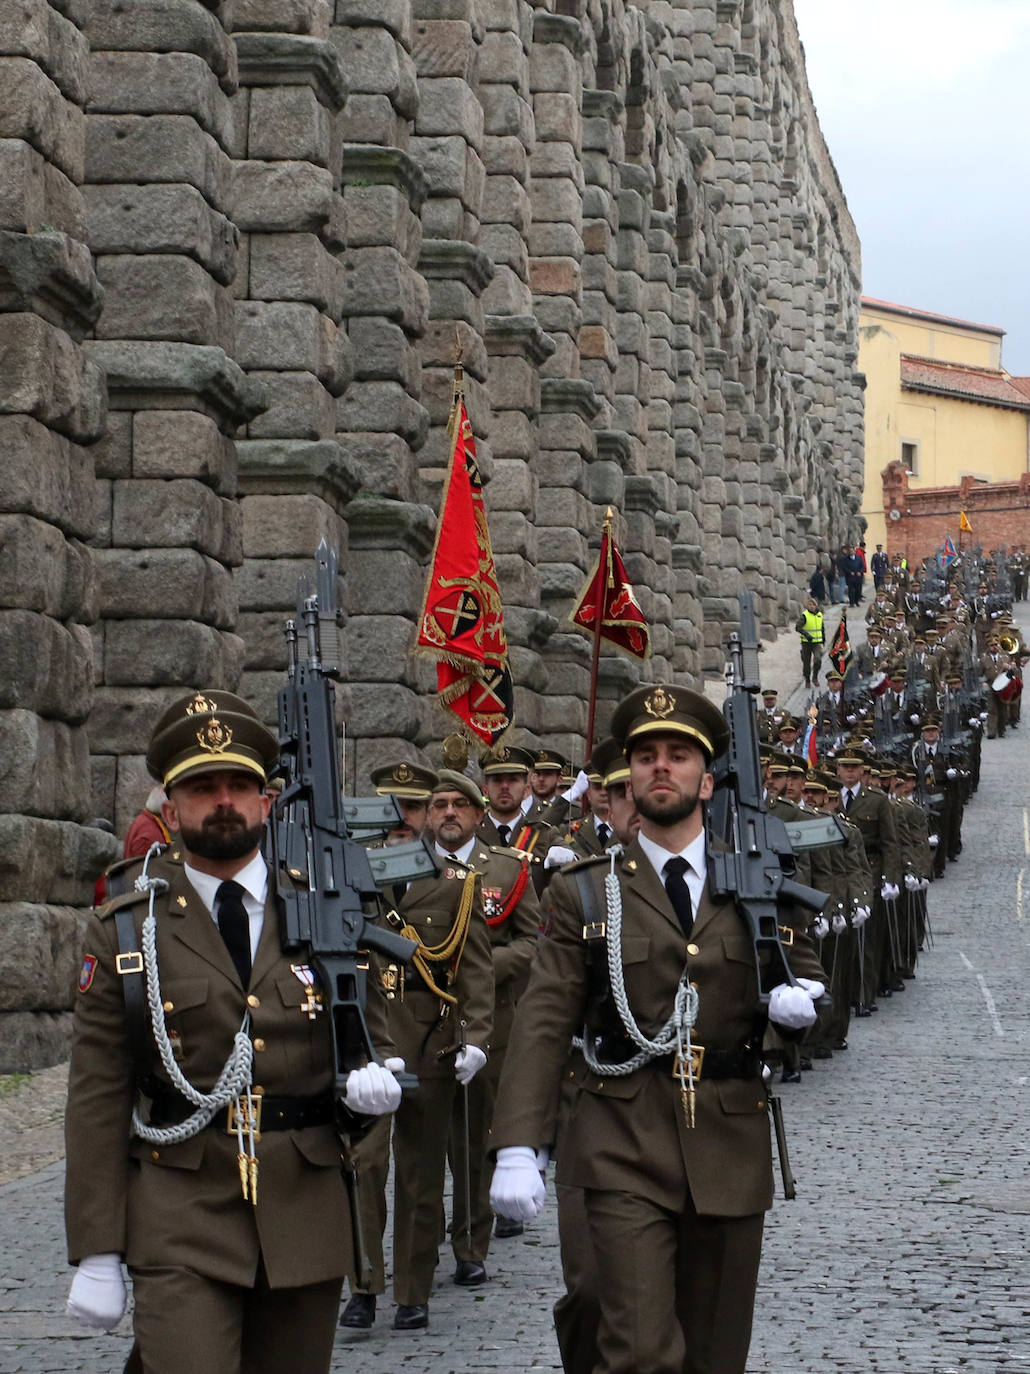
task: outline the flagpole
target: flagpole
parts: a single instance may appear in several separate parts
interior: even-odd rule
[[[593,749],[602,622],[607,587],[610,580],[610,548],[613,511],[609,505],[603,522],[599,557],[594,626],[594,634],[586,738],[586,753],[585,764],[589,759]]]

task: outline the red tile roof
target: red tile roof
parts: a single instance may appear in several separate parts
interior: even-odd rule
[[[1000,371],[959,365],[903,354],[901,358],[901,382],[904,389],[941,395],[1016,410],[1030,412],[1030,379],[1015,379]]]
[[[1005,334],[1005,330],[995,326],[976,323],[955,317],[938,314],[916,308],[891,303],[862,295],[860,305],[911,318],[944,324],[956,325],[1001,336]]]

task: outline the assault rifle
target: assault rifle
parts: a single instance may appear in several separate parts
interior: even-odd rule
[[[340,788],[333,679],[340,675],[336,611],[337,554],[322,541],[316,553],[316,591],[303,578],[297,588],[303,639],[294,620],[287,621],[288,681],[278,694],[280,762],[285,784],[269,819],[267,855],[281,906],[281,937],[284,951],[296,950],[317,969],[328,1007],[335,1068],[335,1095],[340,1129],[352,1130],[356,1122],[343,1103],[348,1073],[376,1059],[365,1016],[369,950],[400,962],[409,961],[417,945],[366,917],[365,908],[378,909],[378,893],[367,851],[349,835]],[[398,1074],[403,1089],[412,1090],[418,1083],[412,1074]]]
[[[729,847],[725,852],[709,846],[709,884],[714,897],[732,897],[738,910],[748,923],[755,949],[756,968],[761,1002],[767,1003],[772,988],[782,983],[795,984],[780,938],[778,902],[790,901],[818,914],[826,903],[827,894],[794,881],[795,858],[783,821],[766,813],[763,806],[758,732],[754,696],[760,689],[758,669],[758,639],[752,593],[740,593],[740,631],[730,634],[728,683],[730,690],[723,709],[731,732],[728,750],[712,767],[717,786],[708,810],[709,837]]]

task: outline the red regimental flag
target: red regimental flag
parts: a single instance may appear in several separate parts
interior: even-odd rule
[[[606,519],[603,527],[599,557],[578,599],[571,616],[573,623],[593,633],[600,627],[600,635],[625,653],[641,659],[649,658],[651,652],[649,626],[636,599],[621,557],[612,537],[610,521]]]
[[[849,640],[845,615],[842,611],[840,622],[829,653],[829,657],[835,669],[843,676],[846,672],[852,658],[852,652]]]
[[[474,439],[463,398],[459,396],[453,422],[452,448],[433,555],[420,620],[415,650],[437,659],[437,683],[442,702],[460,718],[463,730],[491,745],[511,723],[513,697],[501,601],[491,547]]]
[[[805,752],[808,765],[811,769],[817,765],[818,759],[818,754],[815,723],[811,722],[807,729],[807,735],[805,743]]]

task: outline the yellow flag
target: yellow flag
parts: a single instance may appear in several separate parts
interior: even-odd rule
[[[972,527],[964,511],[960,511],[960,522],[959,526],[960,532],[972,532]]]

